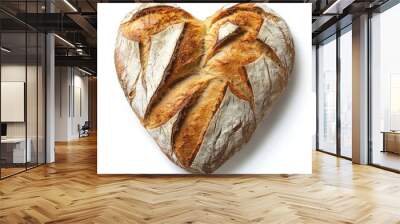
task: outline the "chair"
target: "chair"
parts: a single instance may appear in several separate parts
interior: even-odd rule
[[[85,122],[80,128],[80,125],[78,125],[79,134],[79,138],[83,137],[87,137],[89,135],[89,131],[90,127],[89,121],[85,121]]]

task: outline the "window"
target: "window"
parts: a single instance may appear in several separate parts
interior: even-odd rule
[[[371,73],[371,96],[370,103],[372,108],[370,112],[372,149],[371,147],[370,158],[372,164],[396,170],[400,170],[400,64],[398,58],[398,52],[400,52],[400,45],[398,41],[400,38],[400,34],[397,29],[393,29],[393,27],[398,27],[398,21],[400,21],[400,6],[399,4],[379,14],[375,14],[371,19],[372,38],[371,49],[372,70]]]
[[[0,45],[1,49],[0,66],[0,87],[1,93],[0,104],[2,137],[0,147],[0,178],[4,178],[11,175],[18,173],[45,163],[45,68],[45,35],[37,30],[18,20],[7,14],[0,12],[0,17],[9,22],[0,24]],[[25,13],[41,13],[43,9],[44,1],[25,2],[5,1],[1,1],[0,6],[19,6],[14,8],[22,15]]]
[[[325,43],[319,46],[318,51],[318,99],[318,149],[324,151],[331,153],[336,153],[336,83],[336,40],[334,35],[329,42],[329,40]]]
[[[399,100],[400,94],[400,73],[398,74],[391,74],[390,79],[390,126],[390,130],[400,130],[400,98]]]
[[[352,34],[351,25],[342,31],[340,38],[340,123],[340,154],[345,157],[352,158]]]

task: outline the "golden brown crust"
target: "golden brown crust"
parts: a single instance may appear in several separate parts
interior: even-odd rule
[[[156,91],[151,97],[150,105],[141,121],[147,129],[153,129],[161,126],[166,123],[175,115],[179,113],[179,117],[173,126],[171,141],[173,151],[180,165],[190,170],[190,166],[197,154],[209,125],[224,98],[227,88],[238,98],[248,102],[254,113],[255,103],[253,92],[245,66],[255,61],[263,55],[267,57],[278,67],[277,72],[279,88],[285,88],[289,72],[285,63],[277,54],[272,47],[260,40],[258,36],[264,20],[268,20],[278,23],[283,20],[271,11],[266,11],[252,3],[239,4],[219,11],[205,21],[199,21],[183,10],[175,7],[162,5],[146,8],[138,11],[126,21],[120,25],[119,34],[128,39],[139,43],[141,72],[146,71],[151,43],[151,37],[156,34],[175,24],[184,23],[184,28],[180,36],[165,74]],[[222,26],[228,23],[239,27],[219,40],[219,32]],[[120,79],[124,69],[117,49],[115,55],[116,70]],[[294,49],[291,37],[283,35],[286,47],[290,52],[290,57],[294,60]],[[246,142],[254,129],[250,129],[242,137]],[[223,162],[224,158],[229,158],[233,151],[223,157],[218,162],[217,168]],[[134,96],[135,90],[127,94],[130,102]],[[126,85],[121,82],[123,88],[127,89]],[[285,34],[285,30],[281,30],[281,34]]]
[[[176,133],[174,137],[174,142],[173,149],[175,152],[180,163],[186,167],[190,166],[202,142],[206,130],[211,119],[218,108],[224,96],[225,90],[227,88],[227,84],[226,80],[220,79],[214,79],[209,84],[202,94],[193,106],[188,109],[185,113],[184,118],[180,124],[180,129]]]
[[[162,31],[171,25],[184,22],[185,27],[175,51],[174,58],[171,63],[167,72],[168,74],[163,81],[162,85],[157,90],[154,96],[152,96],[150,108],[153,106],[156,107],[160,101],[165,102],[167,105],[172,103],[165,100],[161,100],[160,97],[166,94],[176,82],[192,75],[197,68],[203,53],[203,39],[205,28],[203,24],[194,18],[188,13],[181,9],[169,6],[156,6],[144,9],[138,12],[128,21],[121,24],[120,29],[121,35],[127,39],[139,42],[140,48],[140,55],[142,71],[146,70],[148,55],[150,50],[151,36]],[[151,116],[142,120],[151,126],[156,123],[161,124],[167,120],[160,121],[160,118],[171,118],[170,113],[165,116],[158,116],[155,121],[150,120],[157,116]],[[121,74],[121,64],[119,61],[118,51],[116,51],[115,60],[117,70],[117,74]],[[164,107],[160,104],[159,108]],[[164,113],[162,110],[160,113]],[[146,82],[146,80],[141,81]]]
[[[174,86],[169,89],[158,103],[153,106],[150,112],[144,121],[144,126],[151,129],[159,126],[167,121],[179,111],[185,104],[185,100],[195,93],[200,92],[205,88],[212,76],[194,76],[178,83]]]

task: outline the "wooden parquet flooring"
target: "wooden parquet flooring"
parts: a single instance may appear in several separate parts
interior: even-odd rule
[[[24,171],[25,171],[25,167],[21,168],[23,167],[19,168],[20,167],[16,168],[13,167],[9,168],[10,167],[4,168],[5,167],[1,168],[1,173],[2,177],[5,177],[10,176],[17,173]]]
[[[100,176],[96,175],[96,137],[91,137],[66,144],[57,144],[56,163],[39,167],[24,173],[0,181],[0,223],[212,223],[352,223],[400,223],[400,175],[368,166],[351,165],[351,162],[318,152],[313,152],[313,175],[284,175],[198,176],[136,176],[132,175]]]

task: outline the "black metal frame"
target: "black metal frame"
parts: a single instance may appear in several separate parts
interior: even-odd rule
[[[340,108],[341,102],[341,91],[340,87],[341,83],[341,77],[340,52],[340,45],[341,43],[340,38],[341,34],[340,30],[337,30],[336,33],[336,153],[340,158],[341,154],[341,106]]]
[[[316,45],[315,50],[315,54],[316,58],[315,61],[316,71],[315,69],[316,75],[315,74],[316,81],[316,113],[316,131],[315,138],[316,150],[319,150],[319,62],[318,64],[319,58],[319,45]]]
[[[372,53],[372,41],[371,25],[372,13],[368,11],[368,18],[367,43],[368,47],[367,60],[368,65],[367,74],[367,93],[368,91],[367,98],[367,124],[367,133],[368,149],[367,162],[368,164],[372,164],[372,156],[373,152],[372,145],[372,95],[372,73],[371,75],[372,69],[371,61]]]
[[[43,148],[44,155],[42,155],[44,160],[43,162],[39,162],[39,96],[39,35],[40,31],[32,27],[25,23],[23,23],[25,28],[24,32],[25,36],[25,71],[24,94],[24,102],[25,138],[25,169],[11,174],[7,176],[2,176],[2,169],[0,166],[0,180],[10,177],[34,168],[47,163],[47,115],[46,111],[47,105],[47,84],[46,80],[47,76],[47,42],[46,35],[43,36],[44,51],[42,51],[42,60],[44,60],[44,66],[42,70],[43,74],[42,79],[44,91],[44,97],[43,101],[44,115],[43,119],[44,125],[44,133],[43,139],[44,143]],[[27,151],[28,143],[27,145],[28,136],[28,125],[27,98],[28,94],[27,92],[28,70],[28,33],[31,33],[32,30],[36,35],[36,98],[36,102],[37,106],[36,111],[36,141],[37,145],[36,150],[36,163],[27,163],[28,158]],[[35,0],[37,4],[36,5],[36,11],[40,10],[39,9],[39,0]],[[25,0],[25,12],[27,9],[27,0]],[[1,44],[1,38],[3,32],[0,32],[0,46]],[[0,68],[1,66],[2,59],[0,53]],[[0,83],[1,81],[1,68],[0,70]],[[0,156],[1,154],[1,143],[0,145]],[[47,6],[46,9],[47,12]],[[1,110],[1,104],[0,107]]]

